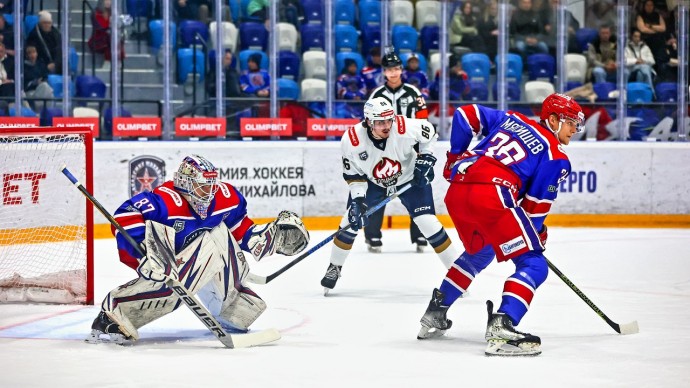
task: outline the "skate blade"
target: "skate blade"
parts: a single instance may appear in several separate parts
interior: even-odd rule
[[[108,334],[104,333],[100,330],[92,329],[91,333],[86,337],[84,341],[90,344],[114,344],[122,346],[129,346],[135,342],[121,334]]]
[[[376,247],[368,246],[368,251],[371,253],[381,253],[381,247]]]
[[[431,339],[440,337],[444,335],[446,331],[447,330],[442,330],[434,328],[430,328],[425,326],[422,326],[417,336],[417,339],[420,340]]]
[[[506,342],[502,341],[489,341],[485,353],[486,356],[520,357],[538,356],[541,352],[540,345],[536,343],[524,342],[525,343],[516,344],[511,341]]]
[[[425,249],[425,246],[419,245],[417,245],[416,250],[417,253],[424,253]]]
[[[332,289],[325,287],[324,286],[323,294],[324,296],[328,296],[330,290]]]

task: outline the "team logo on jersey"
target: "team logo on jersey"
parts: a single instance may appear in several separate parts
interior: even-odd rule
[[[391,186],[396,184],[398,179],[402,174],[401,162],[397,161],[385,157],[375,165],[372,172],[372,176],[375,182],[385,187]]]
[[[522,236],[518,237],[500,245],[501,252],[506,256],[523,248],[526,247],[526,243]]]
[[[402,112],[406,111],[408,107],[411,102],[412,98],[410,97],[406,97],[408,98],[400,99],[399,101],[400,107],[400,111]]]
[[[176,232],[179,232],[183,230],[185,226],[185,221],[181,220],[176,220],[174,223],[173,227]]]
[[[360,160],[365,161],[368,159],[368,153],[365,151],[359,154],[359,156]]]
[[[165,163],[163,159],[153,156],[144,155],[131,159],[129,163],[130,189],[130,197],[146,191],[151,191],[165,181]]]

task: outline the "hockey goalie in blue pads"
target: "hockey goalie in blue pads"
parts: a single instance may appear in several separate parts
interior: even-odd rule
[[[114,230],[121,261],[137,271],[139,277],[111,291],[104,299],[101,311],[93,322],[91,334],[85,340],[90,343],[107,342],[126,344],[137,340],[139,328],[175,310],[180,304],[176,295],[165,283],[166,278],[171,277],[181,282],[191,293],[196,294],[226,330],[245,331],[266,309],[266,303],[244,283],[249,270],[243,251],[249,252],[258,261],[273,254],[294,255],[305,249],[309,241],[309,234],[300,218],[293,212],[282,210],[275,221],[257,226],[247,215],[247,201],[231,184],[218,181],[218,172],[211,162],[196,154],[185,158],[174,175],[173,181],[166,181],[151,192],[143,192],[126,201],[117,209],[114,218],[145,249],[146,257],[138,257],[137,250],[118,232]],[[171,264],[165,257],[175,257],[175,263]]]

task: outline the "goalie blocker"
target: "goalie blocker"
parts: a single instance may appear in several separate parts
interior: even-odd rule
[[[170,286],[170,278],[182,284],[190,295],[197,294],[213,316],[226,329],[246,331],[266,308],[265,302],[244,283],[249,271],[244,251],[250,252],[256,260],[275,253],[290,255],[298,253],[306,247],[309,241],[309,234],[299,217],[291,211],[282,211],[274,221],[264,225],[256,225],[247,216],[246,199],[229,184],[217,181],[217,170],[209,161],[196,155],[184,159],[172,182],[168,181],[150,192],[141,193],[124,202],[116,212],[114,219],[131,235],[130,239],[147,249],[145,256],[140,258],[140,247],[135,247],[119,232],[115,232],[121,260],[139,273],[139,277],[111,291],[103,301],[102,311],[92,325],[92,333],[86,340],[90,342],[101,342],[105,338],[121,343],[137,340],[139,328],[175,310],[179,303]]]

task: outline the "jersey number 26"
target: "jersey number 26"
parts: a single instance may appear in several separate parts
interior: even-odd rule
[[[497,132],[489,142],[491,145],[486,151],[485,155],[495,159],[507,166],[520,161],[526,157],[526,153],[518,141],[511,138],[508,134],[501,132]]]

